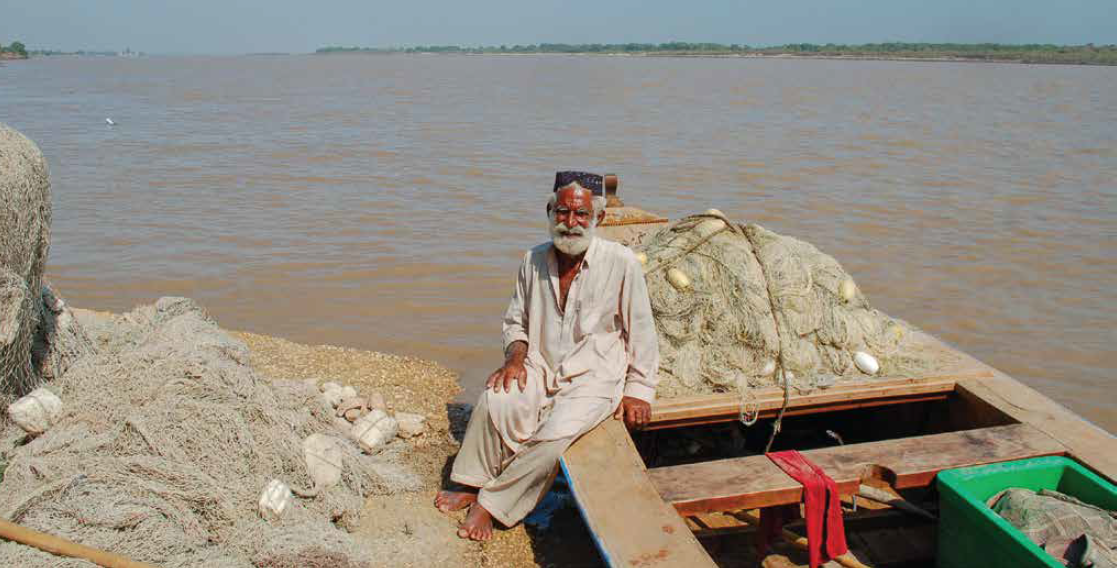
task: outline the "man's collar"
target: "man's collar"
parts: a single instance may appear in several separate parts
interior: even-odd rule
[[[589,261],[594,254],[596,250],[598,243],[599,238],[596,236],[591,236],[590,244],[587,249],[583,257],[582,262],[583,266],[585,267],[590,265]]]

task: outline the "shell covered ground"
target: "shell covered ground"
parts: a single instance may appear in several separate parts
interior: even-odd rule
[[[251,349],[251,364],[262,377],[275,379],[316,378],[352,385],[362,394],[380,392],[393,410],[423,414],[429,419],[427,432],[412,440],[413,450],[406,459],[424,481],[420,491],[369,498],[356,531],[359,540],[375,543],[382,566],[427,567],[532,567],[601,566],[592,541],[576,510],[568,507],[557,512],[548,531],[522,525],[496,532],[494,540],[479,544],[457,538],[456,528],[464,513],[444,514],[433,507],[433,497],[443,487],[469,412],[467,407],[452,402],[460,390],[455,373],[433,362],[407,357],[326,345],[312,346],[249,332],[234,332]]]

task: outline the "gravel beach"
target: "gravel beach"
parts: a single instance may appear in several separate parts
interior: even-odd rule
[[[509,567],[598,566],[602,564],[576,510],[569,508],[557,512],[547,532],[521,525],[497,532],[492,542],[479,544],[457,538],[456,528],[464,513],[445,515],[433,507],[433,498],[444,482],[468,416],[468,407],[451,403],[460,390],[455,373],[436,363],[415,358],[327,345],[309,346],[250,332],[233,332],[250,347],[252,365],[259,375],[272,379],[299,378],[333,379],[353,386],[363,393],[380,392],[394,410],[423,414],[429,419],[427,432],[411,440],[415,448],[407,459],[424,480],[421,491],[390,496],[373,496],[367,503],[358,529],[359,539],[377,542],[384,566],[424,567],[428,566]]]

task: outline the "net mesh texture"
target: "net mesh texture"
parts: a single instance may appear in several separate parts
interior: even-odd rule
[[[0,404],[7,405],[13,398],[31,391],[41,381],[32,358],[32,349],[42,316],[41,301],[44,268],[50,244],[51,196],[46,162],[37,146],[21,134],[0,122]]]
[[[48,388],[61,397],[65,407],[61,420],[44,434],[29,441],[10,423],[3,430],[8,465],[0,487],[0,517],[94,547],[160,566],[360,566],[374,563],[373,554],[349,537],[367,496],[416,489],[420,480],[401,462],[408,445],[399,439],[375,456],[365,455],[332,422],[333,411],[313,384],[298,380],[270,382],[258,377],[249,365],[248,347],[219,328],[193,300],[165,297],[153,305],[142,307],[89,330],[98,350],[79,359]],[[313,488],[303,452],[303,439],[317,433],[337,437],[343,452],[342,481],[311,499],[297,499],[276,523],[265,520],[256,512],[261,490],[274,477],[294,487]],[[46,566],[85,565],[80,559],[61,558],[10,541],[0,543],[0,563],[6,566]]]
[[[837,382],[872,378],[855,367],[854,354],[862,351],[874,357],[880,366],[874,376],[917,374],[931,370],[938,363],[929,350],[913,334],[912,326],[872,308],[853,280],[834,259],[805,242],[769,231],[758,225],[735,225],[718,212],[688,216],[651,235],[635,250],[644,254],[646,280],[658,332],[661,357],[659,397],[670,397],[740,391],[783,386],[786,373],[790,389],[805,393]],[[677,276],[681,273],[690,282],[682,286]]]

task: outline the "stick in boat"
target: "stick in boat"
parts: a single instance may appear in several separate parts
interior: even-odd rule
[[[55,536],[31,529],[0,518],[0,537],[5,539],[36,548],[55,555],[84,559],[103,567],[112,568],[138,568],[151,566],[134,561],[128,558],[89,547]]]
[[[928,511],[904,499],[893,496],[886,491],[863,484],[859,486],[859,490],[856,495],[891,506],[905,512],[933,521],[938,521],[937,517]]]

